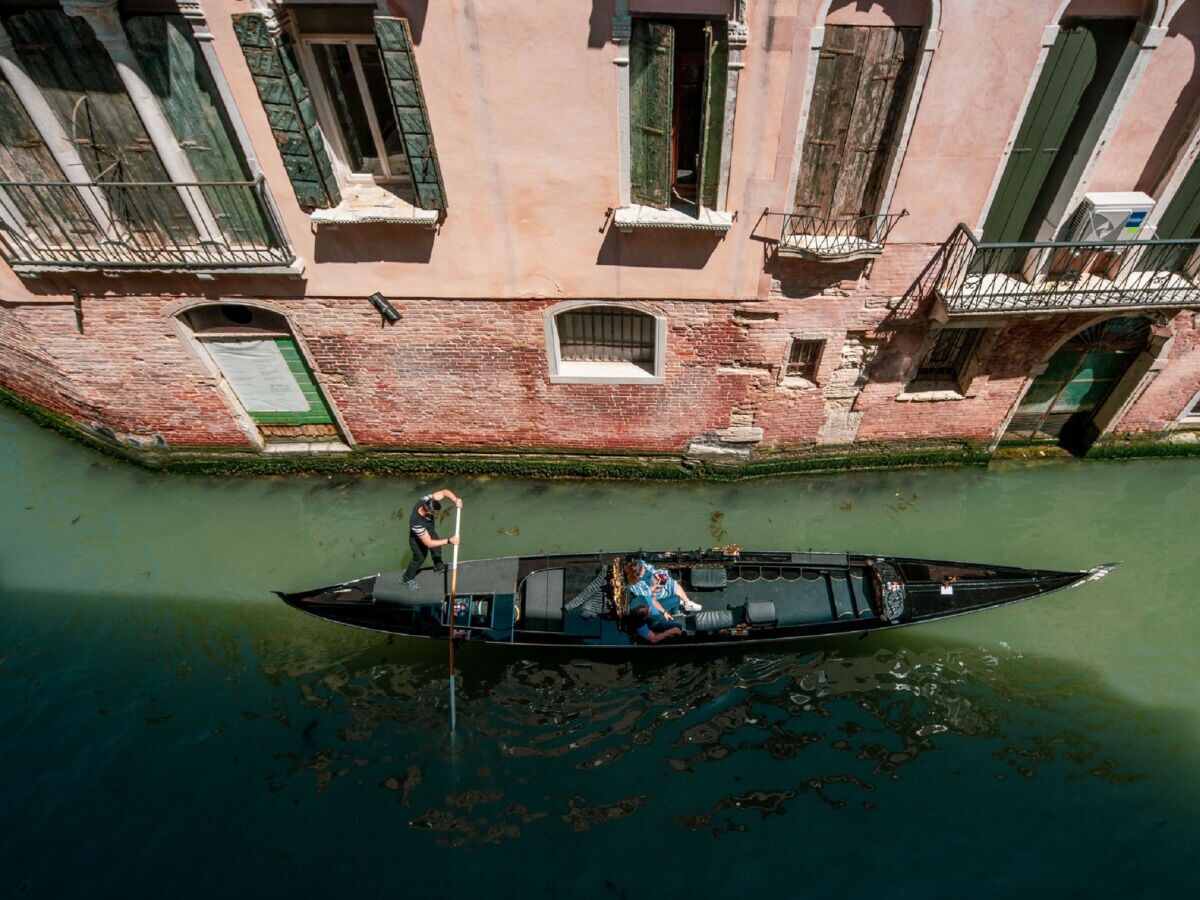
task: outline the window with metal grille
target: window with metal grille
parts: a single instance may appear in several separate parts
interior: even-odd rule
[[[976,328],[947,328],[938,333],[932,346],[916,372],[914,379],[923,389],[934,389],[942,387],[961,389],[961,382],[968,363],[979,344],[986,329]]]
[[[801,378],[815,383],[817,371],[825,344],[824,340],[801,339],[797,338],[791,342],[785,373],[785,377]]]
[[[628,362],[652,372],[655,356],[655,320],[651,316],[629,309],[597,306],[571,310],[559,314],[555,320],[558,334],[560,360],[571,361]]]

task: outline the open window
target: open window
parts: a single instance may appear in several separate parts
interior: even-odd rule
[[[374,4],[349,4],[340,6],[298,6],[284,11],[278,23],[260,13],[234,16],[238,34],[301,205],[315,209],[314,222],[396,221],[435,225],[447,202],[407,20],[374,15]]]
[[[617,225],[625,227],[696,227],[725,231],[732,219],[718,210],[722,170],[722,143],[726,128],[726,93],[728,85],[729,45],[726,19],[634,18],[630,29],[628,113],[630,166],[629,191],[631,206],[617,211]]]
[[[546,333],[551,383],[662,383],[665,333],[665,320],[637,309],[613,304],[570,303],[547,312]]]

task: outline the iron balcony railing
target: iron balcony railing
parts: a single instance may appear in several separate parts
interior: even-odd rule
[[[176,271],[289,266],[295,259],[260,176],[253,182],[170,183],[130,182],[0,182],[0,255],[16,271],[96,268],[103,269]]]
[[[1158,308],[1200,305],[1200,288],[1195,280],[1200,262],[1199,239],[1007,243],[984,244],[964,225],[960,224],[940,250],[941,261],[936,260],[934,289],[949,315],[1004,313],[1033,313],[1074,310]]]
[[[833,218],[799,214],[784,214],[778,250],[781,255],[799,256],[815,260],[844,261],[876,256],[882,253],[892,229],[900,219],[908,215],[908,210],[899,213]]]

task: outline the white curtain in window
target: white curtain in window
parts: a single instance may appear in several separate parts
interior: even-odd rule
[[[248,412],[308,412],[309,404],[296,381],[276,343],[269,340],[219,342],[206,341],[205,345],[225,377]]]

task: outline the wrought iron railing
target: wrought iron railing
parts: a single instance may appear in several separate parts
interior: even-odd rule
[[[908,210],[897,213],[881,214],[867,216],[831,218],[799,214],[784,214],[778,250],[785,254],[795,254],[818,259],[847,259],[859,256],[872,256],[881,254],[892,230],[900,219],[908,215]]]
[[[1032,312],[1118,308],[1175,307],[1200,304],[1200,287],[1195,280],[1200,262],[1199,239],[1065,242],[981,243],[967,226],[960,224],[941,248],[934,270],[937,274],[933,287],[949,314],[978,314],[998,312]]]
[[[0,182],[0,253],[13,269],[72,269],[89,268],[160,271],[287,266],[295,259],[260,177],[252,182],[164,183],[99,182],[83,184],[68,182]]]

